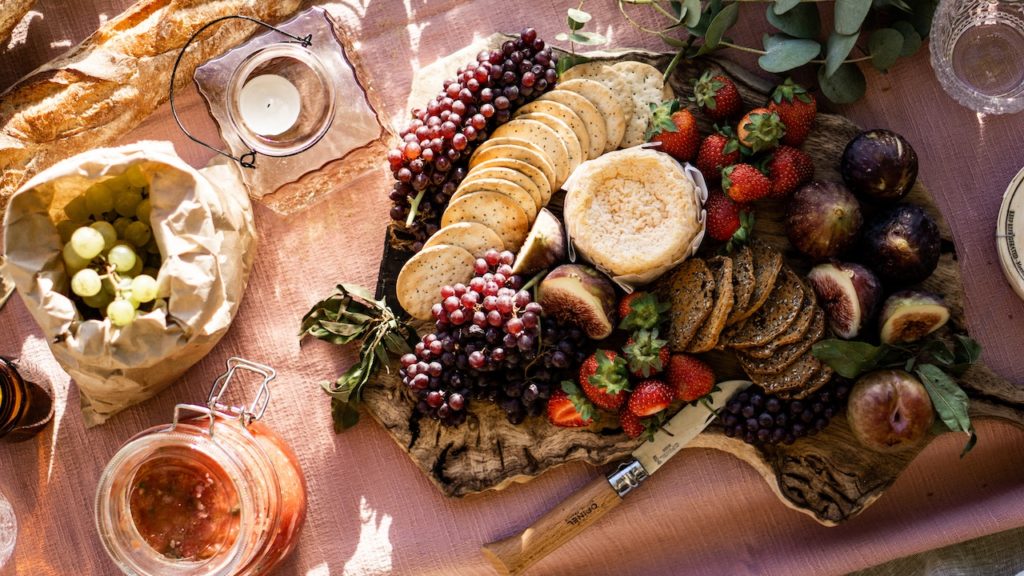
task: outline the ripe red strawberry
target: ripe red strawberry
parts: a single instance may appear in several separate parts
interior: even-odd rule
[[[737,125],[737,136],[740,144],[755,153],[775,148],[786,132],[786,127],[777,113],[765,108],[755,108],[746,114]]]
[[[673,99],[656,106],[651,104],[652,119],[646,134],[647,141],[661,142],[659,150],[667,153],[683,163],[693,159],[700,143],[700,136],[696,121],[691,113],[685,109],[681,109],[678,100]]]
[[[771,184],[770,198],[784,198],[788,196],[798,188],[812,179],[814,174],[814,167],[813,162],[809,156],[801,150],[788,146],[783,145],[777,149],[767,164],[768,173]]]
[[[702,142],[697,155],[696,165],[703,175],[705,180],[709,184],[714,184],[720,181],[723,169],[740,161],[740,154],[739,143],[730,129],[726,127],[725,132],[713,133],[707,136]]]
[[[696,103],[702,112],[714,121],[718,121],[738,115],[742,109],[742,100],[734,83],[728,77],[721,75],[712,76],[710,71],[705,71],[699,79],[694,82],[694,94],[691,100]]]
[[[561,389],[555,389],[548,400],[547,411],[548,420],[555,426],[564,427],[581,427],[589,425],[592,421],[592,406],[580,392],[578,387],[570,381],[563,381]]]
[[[622,318],[618,328],[631,331],[636,330],[648,330],[656,328],[663,321],[663,316],[669,309],[671,305],[659,301],[653,294],[642,291],[637,291],[623,297],[619,304],[619,317]]]
[[[711,392],[715,385],[715,375],[712,369],[708,364],[696,357],[684,354],[674,354],[669,361],[665,376],[669,386],[673,388],[677,399],[686,402],[691,402],[700,398]]]
[[[735,165],[724,169],[722,175],[722,189],[734,201],[744,203],[755,201],[765,197],[769,194],[771,187],[769,179],[754,166],[745,163]]]
[[[629,369],[634,376],[648,378],[654,374],[660,373],[669,360],[670,352],[666,340],[658,339],[658,330],[640,330],[627,340],[623,352],[628,362]]]
[[[626,361],[613,351],[599,350],[586,359],[581,366],[579,374],[579,382],[585,395],[598,407],[605,410],[616,411],[624,402],[629,386]]]
[[[638,416],[643,417],[654,415],[668,407],[675,398],[675,391],[662,381],[658,380],[644,380],[637,384],[629,398],[628,407],[629,411]]]
[[[737,245],[744,244],[749,238],[754,222],[754,213],[747,204],[737,203],[719,190],[712,190],[704,207],[707,212],[706,229],[709,236],[713,239],[719,241],[727,241],[726,252],[730,251]]]
[[[811,129],[817,110],[816,99],[800,85],[793,83],[792,79],[788,78],[785,82],[774,89],[767,107],[778,114],[786,129],[786,133],[780,142],[792,146],[799,146],[805,141]]]
[[[631,412],[624,406],[619,413],[619,420],[624,433],[631,438],[638,438],[646,432],[647,428],[640,418]]]

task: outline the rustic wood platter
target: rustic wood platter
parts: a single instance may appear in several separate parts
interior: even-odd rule
[[[365,386],[363,398],[372,414],[444,495],[458,497],[488,490],[501,490],[516,482],[524,482],[557,465],[580,460],[599,467],[626,457],[639,443],[616,429],[594,427],[581,429],[556,428],[544,418],[531,418],[519,426],[509,424],[499,407],[483,402],[475,403],[467,424],[453,429],[414,415],[412,403],[403,400],[400,382],[395,375],[384,375]],[[791,444],[759,448],[727,436],[714,426],[696,438],[687,448],[711,448],[731,453],[754,467],[784,504],[830,527],[853,517],[879,498],[924,446],[894,455],[874,453],[858,445],[843,416],[839,416],[822,432]],[[924,288],[944,295],[951,310],[949,329],[966,332],[963,285],[951,233],[934,201],[919,181],[907,200],[924,207],[939,224],[943,240],[941,261],[935,273],[923,283]],[[1024,427],[1024,392],[978,363],[959,381],[971,398],[971,417],[1002,419]],[[838,161],[846,144],[861,129],[843,116],[822,113],[803,148],[814,159],[816,180],[839,180]],[[748,109],[765,102],[772,85],[726,61],[683,62],[669,81],[680,100],[692,94],[693,79],[707,67],[729,74],[736,82]],[[810,267],[789,245],[783,229],[783,204],[758,203],[755,235],[774,245],[798,271],[805,272]],[[401,266],[411,254],[393,250],[387,238],[376,291],[395,307],[394,283]],[[642,61],[664,70],[672,56],[635,51],[594,54],[595,58]],[[745,377],[730,353],[707,354],[720,379]],[[711,127],[701,118],[704,133]]]

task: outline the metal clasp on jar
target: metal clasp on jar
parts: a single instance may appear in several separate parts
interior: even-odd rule
[[[247,427],[251,423],[262,418],[268,406],[270,399],[269,383],[276,378],[276,371],[269,366],[237,357],[231,357],[227,362],[227,371],[215,380],[208,396],[206,406],[187,404],[176,404],[172,426],[172,431],[181,418],[181,412],[185,410],[208,416],[210,422],[208,432],[212,438],[214,432],[214,426],[217,418],[234,419],[240,420],[243,426]],[[221,404],[221,400],[238,369],[248,370],[262,376],[262,380],[252,401],[248,407]]]

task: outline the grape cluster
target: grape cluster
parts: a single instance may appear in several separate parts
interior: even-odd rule
[[[401,357],[400,377],[415,399],[417,411],[453,427],[465,421],[470,398],[495,402],[504,410],[510,422],[518,424],[528,415],[540,415],[554,386],[587,356],[587,339],[580,329],[544,316],[543,308],[524,287],[524,278],[512,274],[513,253],[491,250],[475,262],[475,277],[466,285],[445,286],[441,290],[441,302],[434,305],[435,331],[424,336],[412,352]]]
[[[726,436],[742,439],[746,442],[754,445],[791,444],[798,438],[816,434],[824,429],[830,422],[832,417],[840,412],[844,407],[851,388],[849,381],[837,377],[829,384],[802,400],[789,400],[770,395],[758,388],[742,392],[726,404],[721,420]]]
[[[514,110],[554,86],[557,79],[556,57],[532,28],[527,28],[517,39],[504,42],[500,49],[482,51],[473,62],[459,69],[455,77],[444,81],[442,91],[422,109],[414,109],[412,122],[400,133],[401,143],[386,155],[396,181],[390,194],[393,205],[389,214],[394,221],[406,223],[411,211],[415,213],[412,223],[403,230],[417,252],[425,240],[437,230],[441,213],[466,173],[467,162],[474,149],[498,126],[508,121]]]

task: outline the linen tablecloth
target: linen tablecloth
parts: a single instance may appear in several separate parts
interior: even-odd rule
[[[19,297],[0,311],[0,354],[18,357],[49,377],[58,394],[55,424],[32,443],[0,446],[0,489],[14,505],[21,529],[9,572],[21,575],[113,575],[117,570],[102,550],[93,525],[93,494],[102,467],[127,438],[146,427],[169,422],[174,404],[201,399],[229,356],[238,355],[273,365],[280,374],[266,419],[296,450],[309,482],[310,512],[298,548],[278,572],[314,576],[345,574],[490,574],[478,546],[521,528],[599,472],[583,464],[562,466],[525,485],[457,500],[442,497],[385,432],[369,418],[340,437],[331,432],[328,403],[317,384],[343,371],[355,355],[316,341],[300,346],[296,336],[300,316],[339,281],[373,285],[387,219],[388,175],[383,167],[304,211],[283,217],[257,204],[255,209],[261,244],[247,296],[227,337],[179,383],[150,401],[123,413],[101,427],[85,431],[78,407],[78,392],[54,361]],[[930,445],[872,508],[840,527],[826,528],[782,505],[752,469],[730,455],[704,450],[683,451],[612,514],[535,568],[536,574],[837,574],[1024,525],[1024,467],[1020,466],[1022,431],[1008,424],[979,423],[979,445],[964,461],[958,458],[963,439],[947,434]],[[923,50],[885,75],[869,71],[867,98],[839,110],[865,127],[885,127],[904,134],[919,152],[922,182],[932,191],[953,230],[967,291],[967,313],[972,334],[984,345],[984,361],[1013,382],[1024,380],[1023,305],[1004,282],[992,241],[1001,192],[1024,161],[1018,137],[1024,130],[1024,116],[984,117],[959,107],[939,89]],[[385,102],[384,116],[400,122],[414,70],[495,31],[514,31],[531,24],[548,40],[564,29],[565,10],[577,2],[450,0],[350,0],[326,5],[357,47],[365,68],[364,82]],[[0,54],[0,89],[72,45],[130,4],[130,0],[40,0]],[[612,0],[586,4],[595,17],[590,27],[608,35],[613,46],[665,49],[658,39],[642,35],[623,21]],[[175,128],[166,106],[122,140],[171,139],[184,159],[201,167],[210,153],[188,142]],[[756,46],[764,28],[761,4],[743,5],[737,41]],[[215,140],[216,132],[197,96],[181,99],[183,117],[203,136]],[[752,69],[751,58],[736,57]]]

